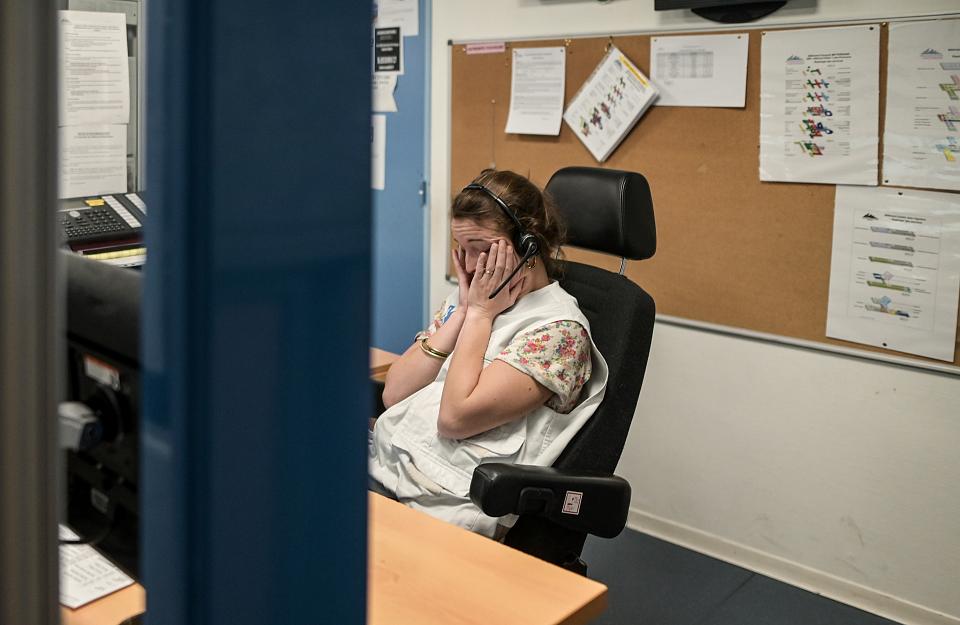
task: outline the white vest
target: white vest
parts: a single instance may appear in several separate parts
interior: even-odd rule
[[[464,440],[441,438],[437,430],[437,420],[444,381],[452,358],[447,359],[433,382],[385,411],[379,418],[369,441],[369,474],[396,494],[401,502],[477,532],[492,536],[497,520],[486,516],[469,500],[469,489],[474,469],[481,463],[496,462],[550,466],[603,400],[608,374],[606,364],[591,338],[592,374],[581,393],[581,400],[570,413],[560,414],[544,405],[524,417]],[[496,317],[484,359],[484,366],[488,366],[517,335],[559,320],[573,320],[590,331],[589,324],[573,297],[555,282],[523,297],[511,308]],[[455,289],[443,307],[458,304],[458,293]]]

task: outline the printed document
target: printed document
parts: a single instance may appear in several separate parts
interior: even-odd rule
[[[605,56],[587,80],[581,87],[564,113],[563,119],[598,162],[603,162],[621,142],[657,97],[659,92],[652,82],[615,46],[611,46]]]
[[[885,184],[960,191],[960,20],[890,23],[889,34],[886,108],[884,136],[883,179]]]
[[[404,36],[417,36],[419,32],[419,23],[418,0],[376,0],[375,4],[376,10],[376,21],[374,25],[378,28],[399,26]]]
[[[127,575],[91,546],[63,544],[59,548],[60,572],[60,603],[69,608],[74,609],[133,584],[134,580]],[[64,525],[59,525],[59,536],[60,540],[77,540],[78,536]]]
[[[114,193],[123,193],[127,192],[126,163],[126,124],[106,125],[67,126],[59,128],[59,198],[71,198]]]
[[[126,14],[62,10],[58,12],[59,48],[59,125],[127,124],[130,116],[130,90],[126,20]]]
[[[876,185],[878,165],[879,24],[845,27],[766,32],[762,34],[760,137],[760,180],[772,181]]]
[[[960,195],[941,192],[838,186],[836,192],[832,259],[826,335],[831,337],[951,362],[954,358],[960,285]]]
[[[398,108],[394,95],[397,83],[397,74],[387,74],[373,73],[373,94],[372,103],[374,112],[397,112]]]
[[[651,79],[660,91],[656,106],[744,107],[749,37],[747,33],[699,36],[657,36],[651,38]]]
[[[512,62],[511,100],[506,129],[506,133],[548,135],[559,135],[564,99],[565,75],[565,47],[545,47],[513,49]]]

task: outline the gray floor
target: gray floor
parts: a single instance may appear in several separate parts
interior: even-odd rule
[[[595,623],[597,625],[898,625],[891,621],[635,531],[626,530],[612,541],[589,537],[582,556],[589,566],[589,576],[609,586],[609,608]]]

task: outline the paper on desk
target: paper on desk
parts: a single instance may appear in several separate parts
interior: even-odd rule
[[[546,135],[558,136],[563,112],[565,76],[565,47],[544,47],[514,49],[513,54],[510,108],[506,128],[506,133]]]
[[[92,547],[88,545],[59,545],[60,569],[60,604],[73,609],[105,596],[133,584],[134,580],[128,576]],[[72,530],[61,524],[59,528],[59,536],[61,540],[75,540],[79,538]]]
[[[837,186],[836,193],[827,325],[826,336],[952,362],[954,358],[960,284],[960,198],[957,194],[902,189]]]
[[[59,14],[59,125],[98,124],[125,124],[129,122],[130,110],[130,94],[126,18],[126,14],[62,10]]]
[[[59,166],[59,198],[71,198],[112,193],[125,193],[127,189],[126,168],[126,125],[110,125],[68,126],[59,128],[60,157]]]
[[[720,35],[651,37],[651,79],[660,91],[656,106],[744,107],[749,36],[745,33]]]

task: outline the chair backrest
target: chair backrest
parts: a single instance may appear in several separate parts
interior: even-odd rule
[[[553,465],[558,468],[612,473],[618,463],[635,410],[645,372],[653,332],[655,305],[652,297],[639,286],[625,277],[596,267],[568,261],[563,263],[562,286],[575,297],[589,322],[594,342],[608,364],[609,373],[606,395],[597,410]],[[650,258],[656,252],[656,231],[651,193],[646,179],[638,173],[596,168],[570,167],[556,172],[546,187],[567,227],[567,241],[571,245],[635,260]]]
[[[655,311],[654,300],[643,289],[623,276],[605,270],[575,262],[564,262],[563,287],[576,298],[590,325],[593,339],[608,365],[609,375],[605,397],[595,413],[569,444],[554,464],[556,468],[579,472],[612,473],[618,463],[635,410],[645,371],[652,337]],[[560,212],[567,229],[567,240],[570,245],[637,260],[652,257],[656,249],[656,232],[651,194],[646,180],[641,174],[598,168],[570,167],[556,172],[545,188]],[[586,573],[586,565],[579,559],[587,534],[558,525],[541,516],[523,514],[504,538],[505,544],[582,574]]]

